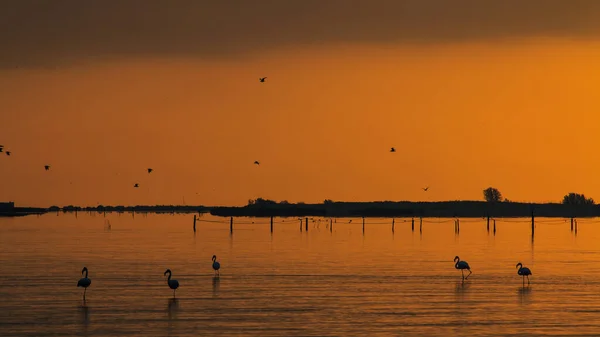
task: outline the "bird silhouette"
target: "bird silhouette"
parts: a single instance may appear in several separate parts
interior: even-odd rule
[[[523,278],[523,286],[525,277],[527,277],[528,283],[529,284],[530,284],[529,275],[532,275],[532,273],[530,269],[526,267],[523,267],[522,263],[520,261],[516,266],[517,269],[518,267],[518,272],[517,270],[518,275],[522,276]]]
[[[429,187],[429,186],[425,188],[421,188],[425,191],[428,191]]]
[[[50,165],[45,165],[44,167],[47,172],[50,168]]]
[[[267,77],[262,77],[260,78],[259,79],[260,82],[265,82],[265,81]]]
[[[77,284],[77,287],[83,287],[84,289],[83,299],[85,302],[85,298],[87,287],[89,287],[91,285],[91,281],[88,277],[88,271],[87,267],[84,267],[82,270],[82,275],[85,273],[84,277],[79,280]]]
[[[6,155],[9,156],[11,155],[11,151],[6,151]]]
[[[260,162],[258,161],[254,161],[255,166],[256,165],[260,165]]]
[[[3,151],[3,147],[1,145],[0,147],[0,153],[4,152]]]
[[[391,147],[390,152],[396,152],[395,148],[393,147]]]
[[[213,255],[212,260],[213,261],[212,268],[214,269],[216,276],[219,276],[220,263],[215,260],[217,259],[216,255]]]
[[[455,268],[461,270],[463,280],[468,278],[472,273],[469,265],[466,261],[461,261],[459,257],[460,256],[455,256],[454,260],[455,264]],[[464,274],[464,271],[465,269],[469,271],[469,273],[465,278]]]
[[[175,290],[179,287],[179,283],[178,281],[174,279],[172,280],[171,278],[172,274],[170,269],[167,269],[164,274],[165,275],[169,274],[168,275],[167,283],[169,287],[169,288],[173,289],[173,297],[175,297]]]
[[[138,182],[137,184],[136,182],[134,185],[134,188],[138,188],[139,186]]]
[[[154,170],[152,168],[148,168],[147,171],[149,173],[150,173]]]

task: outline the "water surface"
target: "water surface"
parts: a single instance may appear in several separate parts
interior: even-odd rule
[[[270,232],[269,219],[235,218],[233,235],[229,231],[229,219],[201,216],[195,234],[192,229],[192,215],[77,215],[61,214],[0,219],[0,336],[21,336],[80,335],[85,336],[198,336],[219,334],[225,336],[342,336],[359,335],[382,336],[535,336],[598,335],[600,331],[600,253],[598,220],[579,220],[577,233],[571,232],[569,222],[562,219],[538,219],[533,241],[529,219],[497,220],[497,233],[488,232],[484,219],[461,219],[460,234],[455,233],[452,219],[424,219],[422,233],[417,219],[414,233],[409,220],[396,219],[393,233],[390,219],[367,219],[364,234],[361,219],[337,219],[331,231],[326,220],[309,223],[308,233],[296,218],[275,219],[274,232]],[[452,263],[455,254],[468,261],[474,271],[465,283]],[[83,266],[87,266],[92,283],[83,302],[82,289],[76,287]],[[532,269],[531,285],[523,285],[515,267],[517,261]],[[175,300],[163,274],[168,267],[180,284]],[[222,265],[220,278],[215,278],[211,266],[214,253]]]

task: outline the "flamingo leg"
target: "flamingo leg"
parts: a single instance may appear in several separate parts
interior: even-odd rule
[[[464,270],[462,268],[461,271],[463,281],[465,278],[464,274]]]
[[[173,296],[175,299],[175,288],[173,291]]]
[[[529,274],[528,276],[527,274],[528,284],[530,284]]]
[[[469,279],[468,278],[472,273],[472,272],[469,268],[469,273],[465,279]]]

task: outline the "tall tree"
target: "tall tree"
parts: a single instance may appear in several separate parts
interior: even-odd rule
[[[492,187],[488,187],[488,188],[483,190],[483,194],[485,201],[490,202],[498,202],[502,201],[502,196],[501,192],[497,189]]]

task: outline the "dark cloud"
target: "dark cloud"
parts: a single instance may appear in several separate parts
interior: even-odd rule
[[[161,55],[208,57],[225,57],[277,47],[295,45],[324,45],[341,42],[432,43],[503,38],[516,38],[536,36],[596,38],[600,36],[600,1],[595,0],[291,0],[26,0],[5,0],[0,3],[0,67],[48,65],[60,62],[130,56]]]

